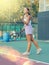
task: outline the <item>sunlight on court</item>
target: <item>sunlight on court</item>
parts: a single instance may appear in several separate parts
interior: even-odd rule
[[[3,64],[7,65],[5,64],[9,65],[7,64],[12,65],[48,65],[48,63],[40,62],[41,61],[32,60],[26,57],[21,55],[21,53],[17,51],[10,47],[5,46],[1,46],[0,49],[0,65],[5,65]],[[2,63],[2,61],[3,61],[3,62]]]

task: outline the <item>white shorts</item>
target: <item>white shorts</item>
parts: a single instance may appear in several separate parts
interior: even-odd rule
[[[25,26],[25,32],[26,36],[28,34],[33,34],[33,31],[32,26]]]

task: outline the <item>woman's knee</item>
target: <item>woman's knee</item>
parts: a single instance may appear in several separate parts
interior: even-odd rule
[[[34,40],[33,36],[31,39],[32,43]]]

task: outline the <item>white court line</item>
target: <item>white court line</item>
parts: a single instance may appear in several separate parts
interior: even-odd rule
[[[41,61],[36,60],[32,59],[29,60],[34,61],[37,63],[40,63],[49,65],[49,63]]]
[[[43,42],[49,42],[49,40],[38,40],[36,41]]]

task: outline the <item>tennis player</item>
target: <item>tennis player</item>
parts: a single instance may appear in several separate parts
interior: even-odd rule
[[[33,42],[37,50],[37,54],[39,54],[41,51],[41,49],[38,44],[34,39],[32,35],[33,33],[33,29],[31,23],[31,17],[30,13],[29,8],[25,7],[24,10],[24,16],[23,20],[25,31],[26,36],[28,44],[26,52],[23,53],[23,55],[29,55],[30,54],[31,44],[31,40]]]

